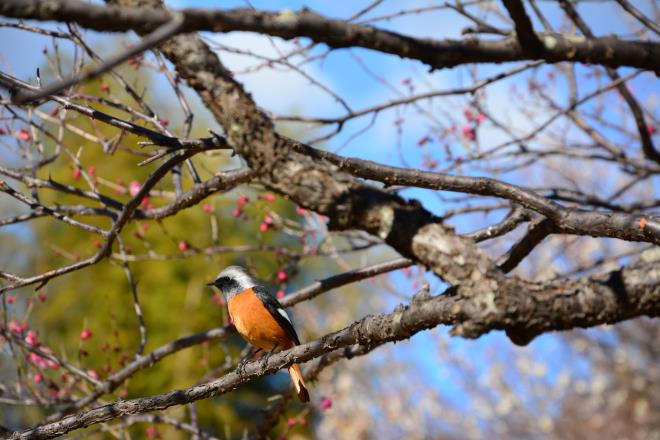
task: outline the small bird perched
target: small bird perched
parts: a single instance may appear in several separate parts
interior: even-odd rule
[[[225,297],[227,303],[230,316],[239,334],[252,345],[269,353],[285,350],[301,343],[289,317],[277,299],[270,294],[266,288],[260,285],[241,266],[229,266],[219,273],[215,280],[208,284],[217,287]],[[310,398],[298,365],[295,363],[287,368],[299,398],[303,402],[308,402]]]

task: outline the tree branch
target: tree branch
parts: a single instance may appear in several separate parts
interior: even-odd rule
[[[350,23],[337,19],[329,19],[305,9],[298,12],[287,10],[280,12],[263,12],[250,9],[214,10],[189,8],[178,10],[185,17],[180,32],[203,31],[227,32],[236,31],[253,31],[288,39],[299,37],[308,37],[318,43],[324,43],[333,48],[361,47],[418,60],[435,69],[455,66],[468,63],[498,63],[529,59],[515,37],[495,41],[485,40],[438,40],[414,38],[364,25]],[[85,27],[101,31],[129,31],[148,32],[172,19],[173,12],[163,9],[139,7],[105,7],[73,0],[51,0],[47,2],[36,0],[4,0],[0,5],[0,15],[16,18],[75,22]],[[660,70],[660,44],[654,42],[628,41],[610,37],[577,39],[547,33],[539,35],[545,48],[543,59],[550,62],[566,61],[605,65],[611,67],[628,66],[655,71]]]
[[[297,150],[317,160],[326,160],[355,176],[382,182],[389,186],[399,185],[458,192],[509,199],[541,214],[554,222],[559,232],[582,235],[609,237],[632,241],[639,241],[660,244],[660,234],[656,233],[660,224],[658,220],[650,216],[618,213],[578,210],[564,207],[531,191],[515,185],[484,177],[461,176],[435,172],[415,170],[384,165],[368,160],[342,157],[332,153],[315,149],[302,143],[291,141],[291,145]],[[654,229],[647,225],[647,221],[656,228]]]
[[[546,218],[541,219],[537,219],[534,223],[530,224],[528,231],[518,242],[513,245],[506,255],[502,256],[498,265],[501,270],[507,273],[514,269],[524,258],[532,252],[535,247],[539,244],[549,235],[556,231],[553,222]]]
[[[208,383],[149,397],[119,401],[66,417],[61,420],[12,434],[9,439],[49,439],[71,431],[125,416],[163,409],[227,393],[257,377],[271,374],[294,362],[304,362],[338,349],[358,344],[370,349],[389,342],[407,339],[419,332],[441,324],[454,325],[453,333],[473,338],[494,329],[504,330],[515,343],[526,343],[542,332],[611,323],[641,315],[660,316],[660,265],[653,261],[576,281],[549,282],[537,287],[514,277],[501,286],[502,290],[488,296],[468,297],[447,294],[431,297],[423,293],[416,295],[408,306],[399,306],[390,314],[370,315],[339,331],[327,335],[319,339],[270,356],[266,361],[252,361],[245,366],[243,376],[233,372]]]
[[[526,13],[524,6],[520,0],[502,0],[509,14],[514,21],[517,38],[523,52],[527,55],[533,58],[541,58],[545,49],[543,42],[539,38],[534,31],[530,18]]]
[[[624,82],[616,86],[629,107],[633,115],[639,134],[642,146],[642,150],[646,158],[660,164],[660,153],[656,149],[648,129],[644,116],[643,110]],[[593,38],[594,36],[590,28],[578,13],[574,6],[567,0],[559,0],[559,4],[574,23],[587,38]],[[612,66],[608,66],[607,71],[610,78],[615,81],[620,79],[620,76]]]
[[[175,13],[170,21],[162,25],[145,37],[137,44],[115,55],[110,57],[102,63],[90,69],[45,87],[35,92],[29,93],[22,92],[14,96],[14,101],[18,104],[23,104],[37,100],[41,98],[55,94],[71,86],[96,77],[110,70],[130,58],[141,53],[165,40],[180,31],[181,26],[183,23],[183,17],[179,14]]]

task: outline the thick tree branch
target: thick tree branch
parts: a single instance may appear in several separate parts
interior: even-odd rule
[[[326,160],[355,176],[382,182],[388,185],[399,185],[458,192],[509,199],[541,214],[553,221],[559,232],[573,234],[619,238],[624,240],[650,242],[660,245],[660,221],[650,216],[618,213],[578,210],[564,207],[529,190],[491,178],[453,175],[438,172],[422,171],[384,165],[368,160],[342,157],[330,152],[321,151],[300,143],[291,141],[295,149],[318,160]]]
[[[370,349],[388,342],[407,339],[419,332],[441,324],[454,325],[453,333],[473,338],[494,329],[505,330],[515,343],[526,343],[542,332],[611,323],[641,315],[660,316],[660,266],[654,261],[575,281],[548,282],[539,287],[513,277],[502,284],[497,294],[477,297],[466,297],[446,294],[433,297],[423,294],[416,295],[410,305],[397,307],[393,313],[368,316],[341,330],[314,341],[270,356],[265,363],[260,360],[247,364],[242,375],[233,372],[211,382],[154,396],[121,401],[69,416],[62,420],[12,434],[9,439],[49,439],[68,432],[128,415],[144,413],[227,393],[257,377],[271,374],[294,362],[304,362],[341,348],[359,344]]]
[[[177,11],[185,17],[180,32],[203,31],[229,32],[234,31],[252,31],[285,38],[308,37],[318,43],[324,43],[333,48],[362,47],[382,52],[419,60],[433,68],[451,67],[467,63],[498,63],[530,59],[514,36],[501,40],[436,40],[415,38],[337,19],[329,19],[307,10],[274,12],[263,12],[250,9],[215,10],[189,8]],[[173,13],[163,9],[136,7],[105,7],[73,0],[51,0],[47,2],[36,0],[4,0],[0,5],[0,15],[16,18],[73,22],[88,28],[103,31],[123,31],[134,30],[142,33],[147,32],[171,20]],[[545,48],[542,58],[550,62],[568,61],[607,65],[611,67],[628,66],[655,71],[660,70],[660,44],[652,42],[627,41],[612,37],[575,39],[556,34],[539,34]]]
[[[332,165],[319,151],[312,155],[309,148],[277,134],[270,119],[256,106],[252,99],[233,78],[208,46],[195,35],[190,34],[175,37],[161,46],[161,51],[172,62],[181,78],[199,93],[202,99],[221,125],[225,127],[229,144],[244,157],[250,167],[265,185],[289,197],[297,203],[328,216],[330,220],[329,228],[337,230],[360,229],[380,237],[404,256],[416,260],[456,287],[458,294],[466,296],[488,296],[501,291],[501,285],[507,281],[502,272],[472,240],[458,236],[437,218],[414,202],[408,202],[397,196],[367,185],[351,176],[339,172],[335,167],[342,167],[342,160]],[[511,185],[505,185],[500,189],[519,204],[526,199],[545,210],[544,214],[567,231],[582,231],[590,235],[595,231],[611,237],[613,228],[619,236],[640,241],[658,240],[651,230],[651,239],[644,235],[656,223],[651,217],[642,222],[636,217],[616,217],[611,222],[609,214],[577,212],[565,209],[540,197]],[[478,179],[467,186],[478,183],[476,191],[491,190],[496,181]],[[131,4],[133,0],[117,0],[123,4]],[[156,0],[149,4],[158,5]]]

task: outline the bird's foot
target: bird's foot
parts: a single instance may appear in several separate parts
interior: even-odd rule
[[[275,351],[277,347],[276,345],[271,351],[266,352],[263,356],[261,361],[261,365],[262,369],[265,369],[267,367],[268,359],[272,356]]]
[[[252,350],[245,356],[240,360],[237,366],[236,371],[239,376],[243,375],[246,367],[249,362],[257,353],[261,351],[261,349],[255,349],[257,350]]]

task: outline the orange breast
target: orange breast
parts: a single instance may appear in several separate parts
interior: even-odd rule
[[[276,351],[287,349],[293,346],[292,342],[284,330],[256,295],[252,289],[248,289],[232,297],[228,304],[228,311],[237,330],[251,345],[270,352],[277,345]]]

